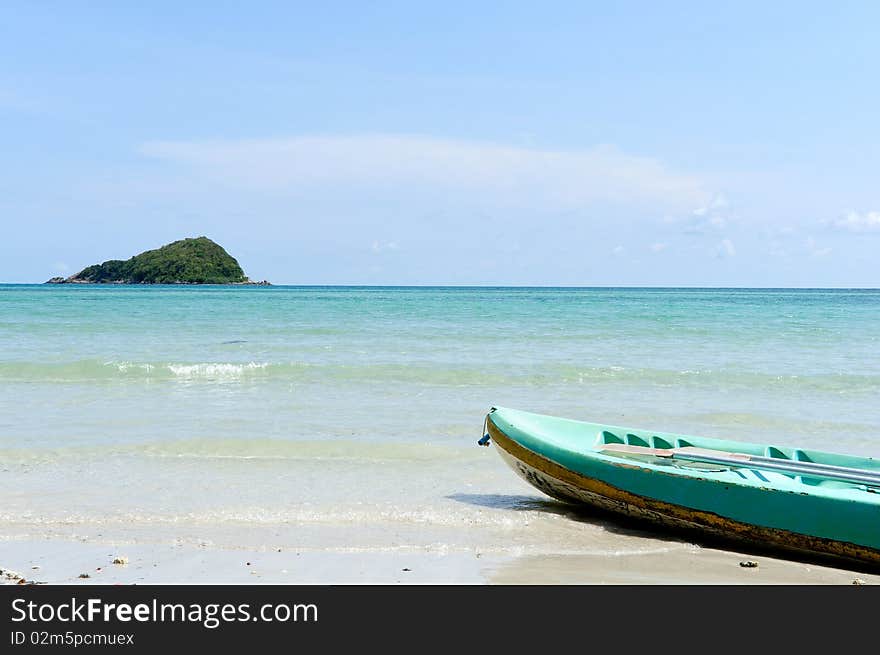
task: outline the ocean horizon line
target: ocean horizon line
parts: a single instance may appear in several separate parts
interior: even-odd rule
[[[691,285],[563,285],[550,284],[540,285],[497,284],[319,284],[272,283],[267,286],[248,286],[229,284],[146,284],[90,283],[63,285],[66,288],[115,288],[124,287],[147,288],[193,288],[218,287],[251,288],[264,290],[275,288],[307,289],[311,288],[326,289],[330,288],[349,289],[498,289],[524,290],[531,289],[612,290],[687,290],[796,291],[879,291],[880,286],[717,286]],[[0,282],[0,287],[37,287],[50,286],[57,289],[61,285],[48,285],[44,282]]]

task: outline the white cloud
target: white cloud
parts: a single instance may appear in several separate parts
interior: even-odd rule
[[[806,251],[812,256],[817,257],[825,257],[833,251],[830,247],[819,247],[815,239],[810,235],[805,242]]]
[[[655,253],[659,253],[669,248],[667,243],[656,242],[658,243],[653,243],[650,247],[651,251]]]
[[[388,250],[392,250],[393,251],[398,249],[398,244],[396,241],[384,242],[384,243],[377,240],[372,241],[371,250],[377,253]]]
[[[693,214],[697,216],[704,216],[713,214],[720,210],[725,208],[728,206],[728,202],[724,196],[719,194],[713,197],[711,201],[706,205],[700,207],[693,211]]]
[[[621,245],[617,245],[617,246],[613,248],[612,253],[616,256],[620,256],[625,252],[625,248]]]
[[[866,232],[880,232],[880,211],[871,211],[866,213],[850,212],[841,218],[827,222],[829,226],[835,229],[846,231],[861,233]]]
[[[725,210],[729,205],[724,195],[714,195],[710,202],[701,205],[685,216],[668,216],[662,221],[679,229],[686,234],[716,234],[723,231],[731,222],[729,216]]]
[[[737,251],[733,242],[729,239],[725,238],[720,241],[715,250],[716,256],[720,258],[729,257],[734,257]]]
[[[173,141],[148,142],[139,149],[142,154],[189,168],[195,174],[240,187],[263,190],[297,190],[311,187],[347,185],[366,185],[371,188],[388,187],[392,189],[435,189],[484,195],[504,204],[577,208],[594,202],[650,205],[674,212],[712,202],[712,195],[697,176],[673,171],[658,160],[627,154],[612,146],[602,146],[576,151],[545,150],[482,142],[441,139],[409,135],[380,134],[339,136],[305,136],[277,139],[199,142]]]

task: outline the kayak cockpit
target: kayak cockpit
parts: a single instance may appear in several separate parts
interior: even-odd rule
[[[594,449],[599,452],[616,456],[643,458],[666,458],[693,465],[698,464],[720,467],[718,471],[734,468],[750,468],[782,474],[804,484],[845,488],[854,486],[872,492],[880,492],[880,467],[865,466],[874,461],[870,459],[825,453],[811,453],[798,448],[784,448],[741,443],[732,444],[718,440],[708,439],[697,439],[704,444],[694,444],[692,440],[678,437],[673,439],[652,435],[646,438],[629,432],[620,435],[607,429],[599,432]]]

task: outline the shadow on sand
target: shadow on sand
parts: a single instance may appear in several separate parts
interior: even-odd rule
[[[568,504],[563,502],[538,496],[491,494],[451,494],[445,498],[466,504],[494,509],[516,511],[538,511],[561,516],[574,521],[596,525],[609,532],[623,535],[649,537],[669,541],[693,543],[681,535],[677,536],[669,531],[660,532],[651,530],[650,525],[632,518],[614,514],[605,510],[587,505]]]
[[[677,528],[656,524],[646,519],[627,516],[589,505],[568,504],[561,501],[535,496],[491,494],[450,494],[446,498],[470,505],[510,511],[539,511],[562,516],[570,520],[595,525],[611,533],[629,536],[650,538],[663,541],[697,545],[702,548],[710,548],[740,555],[788,560],[804,564],[828,567],[870,574],[880,574],[880,565],[848,560],[833,556],[786,549],[776,546],[758,544],[705,532],[699,529]]]

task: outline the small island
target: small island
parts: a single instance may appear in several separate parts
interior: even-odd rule
[[[255,282],[246,277],[237,260],[230,256],[225,249],[207,237],[201,236],[196,238],[187,238],[170,243],[157,249],[145,251],[126,260],[110,260],[90,266],[67,278],[53,277],[45,283],[51,284],[221,284],[270,286],[268,281]]]

